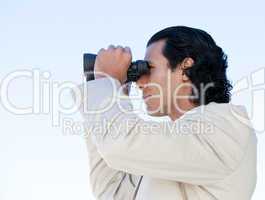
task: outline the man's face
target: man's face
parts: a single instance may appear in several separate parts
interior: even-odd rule
[[[184,91],[181,89],[176,92],[176,87],[180,85],[183,81],[182,80],[182,71],[178,68],[173,72],[170,70],[168,61],[166,57],[162,54],[162,50],[165,44],[165,40],[160,40],[153,43],[147,48],[144,60],[148,61],[150,65],[151,69],[150,70],[150,74],[146,75],[142,75],[140,79],[137,82],[137,84],[142,91],[144,100],[145,101],[147,110],[149,115],[156,116],[164,116],[169,114],[172,110],[178,102],[176,100],[176,95],[181,95]],[[174,91],[177,93],[174,95]]]

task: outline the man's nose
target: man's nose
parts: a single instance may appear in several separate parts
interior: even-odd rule
[[[141,90],[144,89],[145,85],[148,83],[149,79],[148,75],[142,75],[136,82],[136,83]]]

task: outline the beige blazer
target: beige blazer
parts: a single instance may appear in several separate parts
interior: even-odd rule
[[[81,104],[79,110],[84,120],[89,158],[89,169],[91,188],[96,199],[105,200],[250,200],[256,186],[256,169],[257,139],[247,114],[245,107],[228,103],[212,103],[194,108],[175,121],[152,121],[143,119],[133,112],[133,108],[130,98],[124,94],[119,81],[115,79],[101,78],[79,85],[72,94],[77,104]],[[90,111],[101,110],[97,113]]]

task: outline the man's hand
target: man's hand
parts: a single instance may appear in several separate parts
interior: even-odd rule
[[[118,46],[116,47],[112,45],[109,45],[108,49],[106,50],[102,48],[98,53],[96,58],[94,70],[95,75],[95,79],[101,78],[102,77],[106,77],[105,73],[106,74],[120,81],[122,85],[126,80],[127,78],[127,71],[130,65],[132,60],[132,56],[130,48],[128,47],[123,48],[122,46]]]

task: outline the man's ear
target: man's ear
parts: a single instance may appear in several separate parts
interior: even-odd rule
[[[188,81],[189,79],[189,78],[185,73],[184,71],[189,68],[192,67],[193,63],[194,65],[194,60],[192,58],[188,57],[186,58],[185,58],[181,64],[182,74],[182,80],[184,81]]]
[[[194,64],[194,60],[192,58],[188,57],[183,60],[184,66],[185,67],[187,68],[192,66]]]

